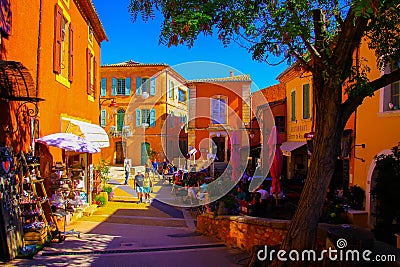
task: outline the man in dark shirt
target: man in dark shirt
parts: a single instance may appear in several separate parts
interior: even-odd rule
[[[138,204],[142,203],[143,189],[144,178],[143,173],[142,175],[140,171],[139,170],[135,176],[134,180],[135,180],[134,186],[134,190],[136,190],[138,195],[138,200],[139,198]]]

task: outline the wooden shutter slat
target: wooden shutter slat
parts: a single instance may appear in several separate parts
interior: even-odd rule
[[[63,17],[62,10],[56,3],[55,7],[54,30],[54,34],[53,55],[53,72],[57,74],[61,74],[61,57],[62,37],[62,28],[61,30],[62,24],[62,19]]]
[[[91,52],[89,48],[87,48],[87,57],[86,55],[87,63],[87,94],[90,95],[91,95],[92,92],[91,87]]]
[[[96,84],[97,86],[97,61],[95,56],[93,56],[93,82],[92,86],[93,96],[96,97],[97,88]]]
[[[73,64],[74,60],[73,43],[73,33],[74,31],[71,23],[70,22],[69,35],[69,69],[68,78],[71,83],[73,80]]]

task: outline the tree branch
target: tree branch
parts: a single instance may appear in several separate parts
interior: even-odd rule
[[[343,117],[346,121],[357,108],[360,104],[361,105],[366,96],[370,96],[371,93],[376,91],[392,83],[400,80],[400,69],[398,69],[388,74],[385,74],[379,78],[373,81],[371,81],[367,86],[372,89],[370,90],[364,90],[357,95],[351,98],[349,98],[343,103],[342,103],[341,107],[343,111]]]
[[[333,53],[336,66],[341,67],[345,67],[349,58],[352,58],[353,53],[355,49],[359,44],[366,30],[368,22],[368,19],[361,17],[356,17],[351,7],[345,20],[341,31],[338,37],[338,41]]]

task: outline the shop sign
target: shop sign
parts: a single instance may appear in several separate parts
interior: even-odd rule
[[[315,137],[315,132],[309,132],[304,134],[304,138],[311,139]]]

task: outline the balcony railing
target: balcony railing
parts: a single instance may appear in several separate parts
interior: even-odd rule
[[[111,126],[109,132],[110,137],[116,138],[117,137],[123,137],[125,138],[130,137],[132,136],[132,132],[130,128],[130,126],[123,126],[122,130],[121,131],[117,130],[117,127],[115,126]]]

